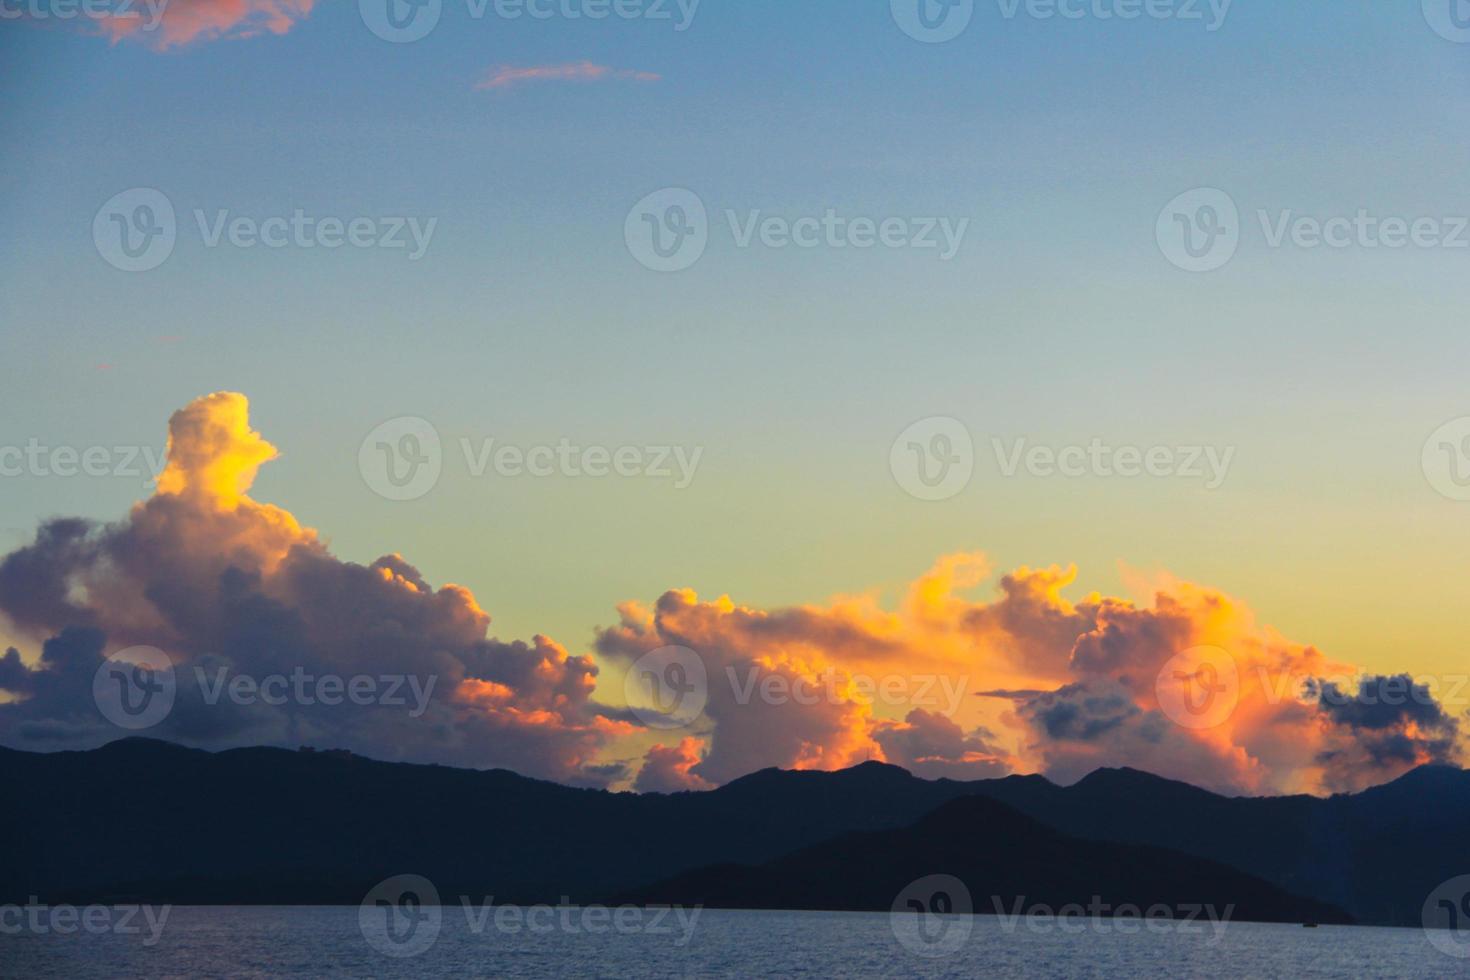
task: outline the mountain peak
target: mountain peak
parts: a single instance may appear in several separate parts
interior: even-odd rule
[[[1146,789],[1156,792],[1162,790],[1195,794],[1218,795],[1194,785],[1129,767],[1104,767],[1094,770],[1076,783],[1074,788],[1093,791],[1134,791]]]
[[[875,760],[869,760],[851,767],[841,772],[873,774],[887,773],[896,775],[900,774],[906,777],[912,777],[912,773],[908,770],[896,765]]]
[[[151,737],[133,735],[116,739],[99,747],[96,751],[109,754],[124,753],[134,754],[151,753],[171,753],[179,755],[201,751],[177,743]]]
[[[1390,782],[1365,790],[1360,795],[1371,798],[1376,796],[1393,795],[1405,792],[1418,793],[1452,790],[1470,791],[1470,772],[1457,766],[1440,763],[1432,763],[1419,766],[1408,771]]]

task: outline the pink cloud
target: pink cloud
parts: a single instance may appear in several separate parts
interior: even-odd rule
[[[644,71],[625,69],[616,69],[584,60],[572,63],[521,67],[506,65],[493,66],[475,86],[475,90],[504,89],[528,82],[549,81],[598,81],[611,80],[656,81],[661,79],[660,75]]]
[[[644,764],[638,774],[634,787],[635,791],[669,793],[712,789],[714,785],[691,771],[702,759],[702,744],[698,738],[685,737],[674,748],[659,744],[651,747],[646,754]]]
[[[102,32],[114,42],[125,39],[140,41],[158,50],[221,38],[248,38],[267,32],[278,35],[285,34],[298,22],[310,14],[316,0],[169,0],[155,21],[144,4],[137,5],[142,11],[131,17],[109,17],[101,21]]]

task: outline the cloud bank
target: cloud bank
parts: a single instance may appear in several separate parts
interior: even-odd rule
[[[91,747],[124,734],[100,712],[93,685],[105,658],[127,647],[155,646],[176,664],[177,703],[150,734],[211,747],[262,744],[335,746],[381,758],[509,769],[580,785],[629,785],[640,791],[704,790],[765,767],[836,769],[871,759],[893,762],[926,777],[965,779],[1037,771],[1067,783],[1100,766],[1133,766],[1228,793],[1333,792],[1379,783],[1422,763],[1461,760],[1461,716],[1411,676],[1370,676],[1263,626],[1241,601],[1204,586],[1164,578],[1146,604],[1094,593],[1072,601],[1075,568],[1017,569],[1001,577],[993,598],[969,598],[992,573],[983,554],[942,556],[888,608],[878,592],[837,597],[826,603],[762,609],[674,588],[651,603],[621,603],[616,623],[596,632],[590,653],[575,654],[545,635],[513,642],[490,637],[491,617],[463,586],[433,586],[398,553],[365,565],[341,561],[289,512],[249,496],[256,474],[277,452],[250,424],[244,396],[219,393],[196,400],[170,419],[168,457],[155,494],[113,525],[65,517],[44,523],[29,542],[0,560],[0,623],[32,653],[0,656],[0,745],[34,749]],[[695,651],[707,674],[697,718],[673,731],[651,723],[647,705],[627,704],[626,672],[646,654],[669,646]],[[328,703],[324,697],[221,697],[221,687],[237,678],[293,683],[300,676],[397,682],[408,702]]]
[[[245,397],[222,392],[197,400],[171,418],[167,462],[154,495],[118,524],[101,526],[71,518],[42,525],[34,541],[0,561],[0,610],[26,634],[48,636],[39,664],[27,670],[15,654],[0,660],[0,688],[20,700],[0,706],[0,736],[8,745],[60,748],[96,744],[119,735],[92,703],[92,682],[104,654],[143,644],[161,649],[177,663],[179,705],[149,734],[206,744],[321,743],[385,758],[506,767],[571,782],[603,782],[584,767],[606,739],[631,729],[591,704],[598,669],[589,657],[572,655],[546,636],[510,643],[487,637],[490,618],[468,590],[451,584],[434,590],[413,566],[395,553],[366,566],[340,561],[288,512],[246,495],[258,469],[276,450],[249,427]],[[304,703],[292,696],[281,705],[221,698],[211,706],[198,676],[214,679],[223,666],[228,677],[323,676],[416,678],[421,691],[435,678],[427,709],[415,718],[409,705]]]

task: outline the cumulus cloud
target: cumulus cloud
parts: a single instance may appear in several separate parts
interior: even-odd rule
[[[630,662],[643,652],[666,645],[686,646],[701,653],[710,668],[705,755],[689,772],[716,783],[762,767],[829,768],[869,758],[887,759],[922,774],[979,777],[1011,771],[1039,771],[1067,783],[1101,766],[1132,766],[1225,792],[1327,792],[1341,787],[1348,771],[1360,785],[1390,779],[1419,762],[1456,758],[1458,728],[1437,705],[1378,729],[1369,726],[1378,717],[1330,711],[1303,693],[1316,677],[1352,676],[1356,670],[1258,623],[1249,607],[1220,591],[1165,577],[1147,604],[1093,593],[1072,602],[1063,594],[1078,576],[1075,568],[1019,569],[1003,576],[993,602],[965,597],[990,574],[984,556],[968,553],[943,557],[906,589],[896,609],[886,609],[876,595],[842,596],[827,604],[762,610],[738,605],[725,596],[710,603],[685,590],[666,593],[651,610],[633,602],[622,607],[622,624],[599,634],[596,650],[608,662]],[[1168,700],[1168,684],[1225,684],[1219,715],[1200,725]],[[984,707],[956,712],[920,702],[920,680],[985,696]],[[767,681],[780,693],[803,679],[819,685],[822,696],[805,705],[790,697],[762,698]],[[873,697],[873,678],[897,675],[909,682],[897,697]]]
[[[676,746],[654,745],[649,749],[633,786],[635,791],[667,793],[713,789],[713,784],[691,771],[701,762],[701,741],[694,737],[684,737]]]
[[[115,15],[99,19],[103,33],[114,42],[125,40],[137,41],[159,50],[219,39],[238,39],[254,37],[265,33],[283,35],[312,12],[315,0],[167,0],[156,16],[153,5],[141,0]]]
[[[7,633],[34,656],[0,655],[0,743],[50,749],[93,745],[117,736],[92,699],[92,680],[104,656],[137,644],[157,647],[175,660],[180,681],[175,708],[151,734],[207,745],[311,743],[341,747],[380,757],[506,768],[574,783],[666,791],[706,789],[762,768],[835,769],[877,758],[930,777],[977,778],[1034,770],[1066,782],[1101,766],[1131,766],[1227,792],[1327,792],[1385,781],[1420,763],[1459,760],[1460,722],[1409,676],[1338,682],[1362,673],[1259,623],[1245,603],[1216,590],[1163,577],[1146,603],[1092,593],[1070,600],[1076,568],[1020,568],[1001,576],[993,598],[972,598],[992,572],[978,552],[943,556],[888,604],[880,591],[836,597],[825,603],[762,609],[675,588],[651,603],[623,602],[616,624],[597,631],[591,655],[575,654],[546,636],[510,642],[489,636],[490,616],[463,586],[434,587],[398,553],[365,565],[341,561],[288,511],[250,497],[252,482],[276,450],[250,427],[245,397],[224,392],[199,399],[171,418],[168,457],[155,494],[114,525],[62,517],[0,561],[0,607]],[[424,707],[285,702],[206,697],[218,678],[288,676],[301,672],[345,678],[398,676],[418,685]],[[698,718],[662,740],[646,728],[648,705],[622,703],[639,692],[621,676],[642,656],[668,646],[695,650],[708,675]],[[1225,710],[1201,720],[1188,700],[1200,691]]]
[[[620,606],[621,623],[598,633],[595,650],[606,662],[628,664],[650,651],[674,645],[697,651],[707,669],[706,752],[689,773],[716,784],[761,768],[834,769],[873,759],[890,761],[926,775],[978,778],[1010,772],[1015,761],[977,724],[968,733],[952,716],[966,708],[965,687],[982,672],[992,680],[1031,676],[981,655],[969,618],[977,608],[956,594],[980,584],[990,567],[981,554],[945,555],[907,588],[897,610],[885,610],[876,594],[838,597],[828,604],[764,610],[738,605],[727,596],[706,602],[689,590],[668,591],[650,608],[633,601]]]
[[[1018,706],[1017,712],[1032,738],[1024,753],[1043,771],[1060,783],[1072,783],[1100,767],[1128,766],[1227,793],[1238,792],[1251,780],[1254,771],[1247,756],[1235,747],[1200,738],[1183,729],[1158,710],[1141,707],[1125,685],[1111,679],[1092,679],[1026,698]]]
[[[490,618],[467,589],[449,584],[435,590],[410,563],[394,553],[365,566],[339,560],[288,512],[247,496],[256,471],[275,456],[275,449],[249,427],[246,398],[222,392],[193,402],[170,420],[168,460],[153,497],[135,506],[126,520],[107,526],[69,518],[42,525],[34,541],[0,561],[0,610],[22,631],[47,638],[40,661],[28,668],[8,654],[0,663],[0,687],[17,699],[0,707],[0,739],[19,747],[93,745],[118,735],[93,704],[91,682],[105,654],[142,644],[163,650],[176,664],[179,703],[150,734],[207,744],[322,743],[380,757],[504,767],[573,782],[605,781],[589,764],[608,739],[633,730],[592,703],[598,667],[544,636],[512,643],[487,637]],[[315,686],[295,687],[296,676],[373,679],[371,703],[328,703]],[[237,678],[286,678],[292,688],[272,691],[279,705],[257,696],[221,697],[219,683]]]
[[[1318,757],[1324,766],[1325,787],[1337,791],[1354,791],[1379,781],[1377,775],[1385,770],[1400,770],[1423,764],[1458,764],[1461,758],[1459,720],[1444,710],[1426,685],[1416,682],[1410,674],[1362,676],[1355,691],[1346,692],[1336,681],[1314,680],[1307,684],[1307,697],[1315,697],[1323,720],[1324,738]]]
[[[803,616],[776,616],[737,606],[727,598],[704,603],[690,590],[666,592],[651,611],[634,602],[621,605],[621,624],[599,632],[595,648],[601,656],[630,663],[647,652],[667,646],[680,646],[695,650],[704,662],[709,678],[704,716],[716,731],[706,756],[689,770],[692,774],[713,783],[722,783],[768,765],[795,768],[837,769],[861,762],[872,745],[866,736],[873,711],[852,692],[846,671],[835,671],[819,646],[801,642]]]
[[[908,713],[903,722],[879,722],[874,729],[871,737],[880,746],[885,761],[902,767],[924,778],[979,779],[1007,775],[1015,762],[995,743],[993,733],[980,726],[967,733],[960,724],[940,712],[917,708]]]

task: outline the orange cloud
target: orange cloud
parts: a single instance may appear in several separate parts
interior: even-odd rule
[[[884,609],[876,595],[842,596],[827,604],[763,610],[738,605],[726,597],[707,603],[685,589],[666,593],[651,611],[636,602],[621,605],[622,623],[599,634],[596,651],[611,662],[631,662],[644,652],[671,644],[698,651],[708,667],[707,752],[689,772],[717,783],[766,766],[829,768],[881,757],[927,775],[989,775],[1013,769],[1039,771],[1067,783],[1100,766],[1133,766],[1227,792],[1323,792],[1392,778],[1419,762],[1457,759],[1458,721],[1431,704],[1415,715],[1386,716],[1329,708],[1303,693],[1314,678],[1354,676],[1358,671],[1259,624],[1248,606],[1216,590],[1170,579],[1159,584],[1150,607],[1094,593],[1074,602],[1063,593],[1077,578],[1076,568],[1019,569],[1001,578],[999,597],[990,603],[965,597],[989,572],[984,556],[970,553],[942,557],[907,589],[895,610]],[[1196,649],[1209,650],[1232,679],[1227,709],[1204,726],[1179,711],[1174,686],[1204,677],[1202,663],[1177,659]],[[816,699],[758,696],[768,680],[781,692],[801,681],[823,693]],[[944,711],[933,695],[946,689],[993,696]],[[860,682],[878,677],[901,681],[876,701]]]
[[[114,43],[124,39],[138,41],[160,50],[209,40],[251,38],[266,32],[283,35],[312,12],[315,0],[168,0],[156,24],[150,16],[108,17],[101,20],[102,31]],[[140,9],[146,5],[139,3],[134,6]]]
[[[585,60],[571,63],[521,67],[506,65],[493,66],[474,87],[476,91],[507,88],[525,83],[543,81],[589,81],[612,80],[655,81],[662,79],[660,75],[644,71],[613,68]]]
[[[277,453],[250,425],[244,395],[219,393],[198,399],[170,419],[167,463],[155,494],[116,526],[65,518],[42,526],[33,542],[0,561],[0,610],[25,634],[45,638],[50,655],[28,668],[16,657],[0,661],[0,686],[19,699],[0,706],[0,737],[18,746],[95,744],[116,736],[90,704],[91,678],[104,654],[133,645],[157,646],[176,661],[181,701],[154,734],[198,743],[321,742],[384,758],[500,766],[573,783],[602,781],[589,764],[608,741],[632,733],[632,724],[607,717],[590,701],[598,669],[589,657],[575,656],[544,635],[525,643],[489,639],[490,618],[467,589],[449,584],[436,590],[401,556],[392,553],[367,566],[341,561],[290,513],[247,496],[258,469]],[[256,678],[293,674],[411,678],[434,687],[421,712],[316,703],[205,705],[191,679],[194,668]]]
[[[711,789],[714,785],[691,771],[701,762],[702,741],[693,737],[685,737],[674,748],[660,744],[652,746],[647,753],[634,785],[635,791],[668,793]]]
[[[1325,792],[1383,782],[1422,762],[1459,759],[1461,721],[1411,678],[1372,678],[1260,623],[1246,604],[1215,589],[1164,578],[1146,604],[1093,593],[1071,600],[1076,568],[1018,569],[1002,576],[993,597],[973,597],[992,572],[983,554],[966,552],[941,557],[887,606],[878,592],[839,596],[826,603],[762,609],[675,588],[650,605],[625,601],[617,625],[598,631],[593,649],[605,666],[626,667],[651,651],[674,645],[696,651],[707,673],[701,713],[673,745],[648,747],[634,786],[667,790],[705,788],[762,768],[835,769],[871,759],[890,760],[923,775],[974,778],[1010,771],[1041,771],[1065,783],[1101,765],[1128,765],[1224,791]],[[200,744],[322,743],[381,757],[507,768],[569,782],[603,785],[628,773],[606,757],[653,744],[647,705],[626,705],[611,691],[639,692],[616,671],[609,691],[593,656],[574,654],[545,635],[511,643],[489,637],[491,617],[466,587],[434,587],[396,551],[365,566],[340,560],[288,511],[249,496],[259,468],[276,457],[276,449],[250,426],[245,396],[219,392],[199,399],[170,417],[168,457],[155,494],[114,525],[64,518],[44,523],[30,542],[0,559],[0,608],[7,634],[41,644],[40,660],[11,651],[0,657],[0,742],[21,747],[81,747],[116,737],[91,702],[92,677],[105,654],[130,645],[158,646],[186,669],[223,669],[256,677],[304,669],[313,674],[433,677],[437,693],[420,714],[291,704],[240,709],[185,700],[155,734]]]

